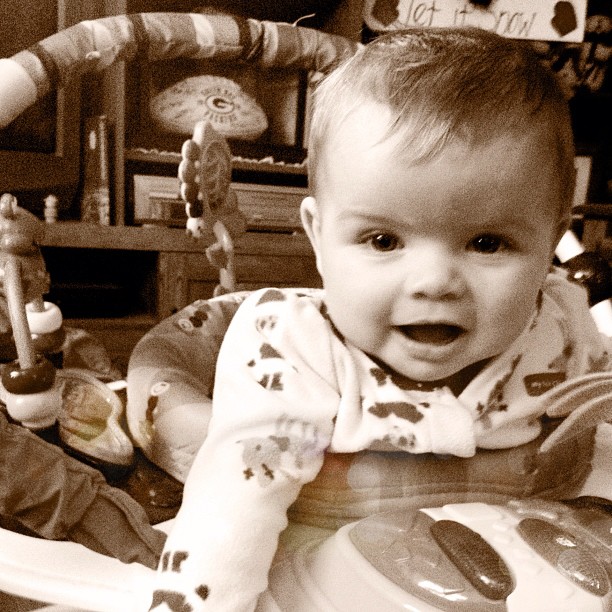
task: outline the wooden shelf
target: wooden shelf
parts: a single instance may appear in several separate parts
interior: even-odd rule
[[[86,329],[97,329],[102,328],[109,331],[130,329],[135,330],[141,329],[146,330],[159,321],[157,316],[151,314],[137,314],[118,317],[101,317],[68,318],[64,321],[68,326]]]
[[[286,174],[307,175],[307,165],[305,160],[303,163],[294,163],[278,161],[269,158],[257,159],[250,159],[239,157],[232,157],[232,170],[256,172],[271,174]],[[181,162],[181,157],[180,153],[132,148],[125,151],[125,160],[148,163],[161,163],[177,165]]]
[[[209,236],[207,241],[201,242],[188,236],[184,230],[178,228],[127,226],[109,226],[73,221],[45,225],[45,234],[40,246],[73,248],[129,250],[136,250],[162,252],[182,252],[203,253],[207,244],[213,243],[213,236]],[[247,232],[235,244],[236,253],[246,252],[252,254],[263,253],[305,255],[313,255],[310,245],[305,235],[300,232],[291,234],[270,232]]]
[[[41,246],[48,246],[74,248],[133,250],[158,251],[192,251],[197,252],[202,250],[201,245],[187,236],[184,230],[158,227],[116,226],[106,226],[75,221],[76,222],[62,222],[46,225],[44,238],[41,242]]]

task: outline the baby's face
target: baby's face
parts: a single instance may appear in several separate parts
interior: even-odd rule
[[[330,315],[339,331],[352,343],[401,374],[415,380],[432,381],[452,376],[471,364],[500,354],[519,336],[534,314],[539,291],[549,270],[556,242],[565,225],[559,221],[552,165],[532,138],[502,138],[476,151],[462,145],[452,145],[433,161],[411,166],[404,162],[389,140],[381,140],[385,123],[366,107],[345,123],[322,163],[316,200],[305,200],[305,222],[316,251]]]

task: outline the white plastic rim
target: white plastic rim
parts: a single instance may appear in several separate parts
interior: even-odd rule
[[[0,589],[8,593],[60,606],[60,610],[67,606],[81,610],[96,612],[134,612],[145,608],[142,594],[149,592],[156,571],[136,563],[124,564],[116,559],[102,555],[73,542],[45,540],[19,534],[0,528]]]
[[[560,261],[563,263],[584,252],[584,247],[572,231],[567,231],[558,243],[555,253]]]
[[[607,335],[608,337],[612,337],[612,305],[609,299],[608,299],[598,303],[591,307],[591,313],[594,319],[598,329],[601,333]]]

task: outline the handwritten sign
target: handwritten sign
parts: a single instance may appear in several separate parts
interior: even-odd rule
[[[370,29],[377,32],[415,27],[426,27],[471,26],[493,31],[505,37],[534,40],[573,42],[582,42],[584,34],[587,5],[587,0],[492,0],[488,7],[480,6],[466,0],[364,0],[364,21]]]

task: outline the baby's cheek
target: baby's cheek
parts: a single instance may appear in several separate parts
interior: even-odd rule
[[[484,299],[485,317],[490,333],[499,335],[500,342],[509,344],[519,335],[530,321],[535,312],[539,290],[537,286],[518,285],[514,283],[505,283],[499,279],[490,296]]]

